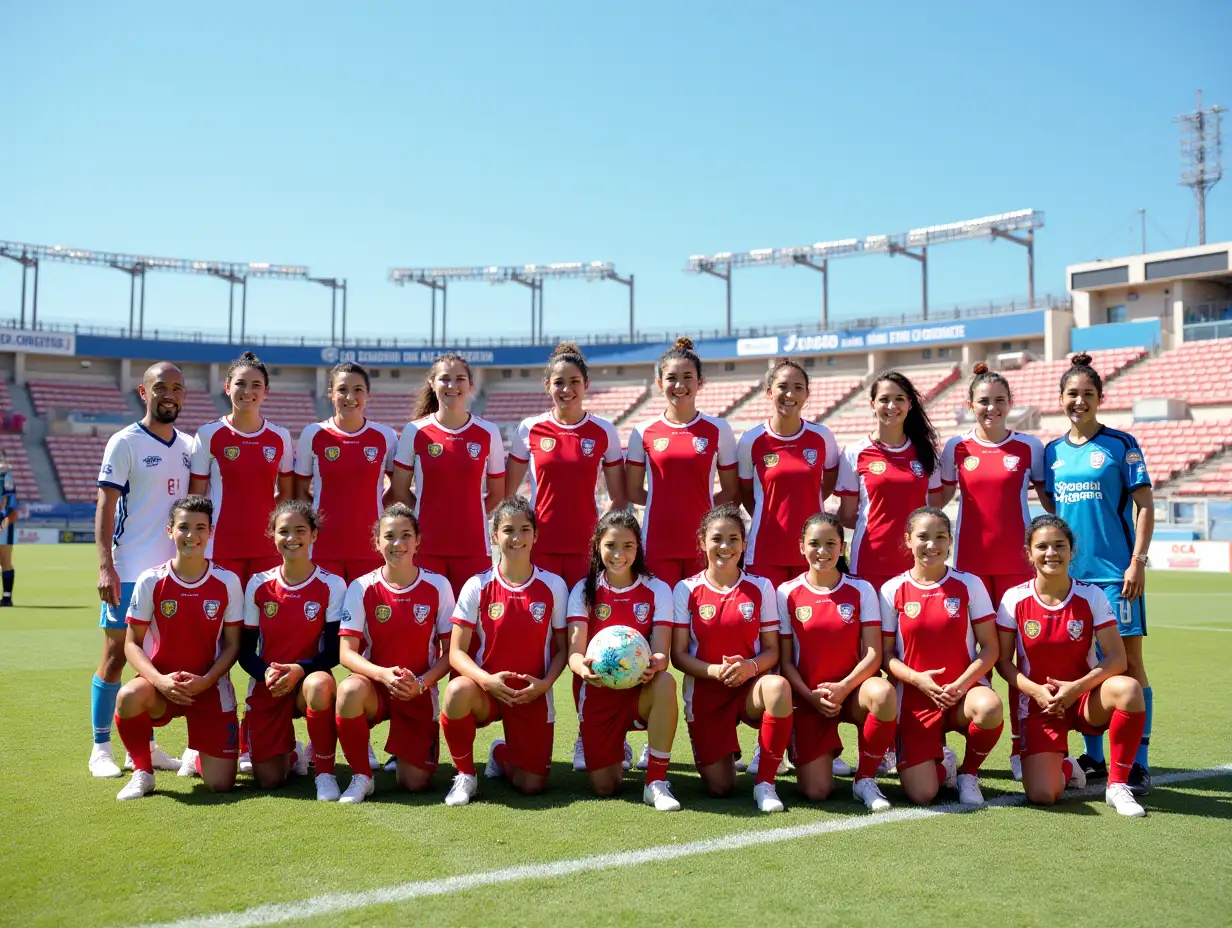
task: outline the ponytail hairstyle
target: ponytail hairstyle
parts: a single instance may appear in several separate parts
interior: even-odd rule
[[[499,503],[492,515],[492,532],[496,531],[502,521],[514,516],[524,516],[531,524],[537,534],[538,528],[538,521],[533,508],[527,498],[520,495],[513,495],[505,498]]]
[[[1041,529],[1052,527],[1061,531],[1070,543],[1071,553],[1077,548],[1074,534],[1068,523],[1060,517],[1055,515],[1046,513],[1035,517],[1030,522],[1026,531],[1025,546],[1030,549],[1034,534]]]
[[[968,394],[968,405],[973,404],[975,391],[980,384],[997,384],[1004,388],[1011,406],[1013,405],[1013,395],[1009,383],[1000,372],[991,370],[985,362],[977,362],[973,368],[973,377],[969,385]]]
[[[432,413],[438,412],[440,408],[439,400],[436,395],[433,383],[437,367],[444,362],[456,361],[462,364],[466,371],[468,381],[473,385],[474,377],[468,361],[457,352],[447,352],[437,357],[429,369],[424,382],[416,398],[411,417],[412,421],[420,419]]]
[[[693,341],[688,337],[680,336],[675,341],[672,347],[662,353],[655,365],[655,374],[656,380],[661,382],[663,365],[669,361],[677,359],[685,359],[692,363],[696,370],[699,386],[703,381],[702,362],[695,350]]]
[[[789,358],[784,357],[776,360],[766,373],[764,384],[766,391],[769,391],[776,376],[779,372],[785,368],[789,368],[800,374],[804,381],[807,390],[810,386],[809,376],[801,364]]]
[[[801,545],[812,528],[822,524],[830,525],[835,529],[840,543],[840,554],[835,566],[840,574],[849,575],[850,569],[845,554],[841,550],[845,545],[845,531],[837,516],[825,511],[820,511],[807,518],[803,526],[800,537]]]
[[[634,580],[648,575],[644,557],[641,535],[641,528],[633,512],[627,509],[609,510],[600,518],[592,535],[590,547],[591,557],[583,588],[583,602],[588,613],[592,612],[599,578],[606,569],[602,560],[601,541],[606,532],[614,528],[622,528],[631,532],[636,540],[637,544],[636,552],[630,568]]]
[[[916,509],[910,513],[906,521],[906,525],[905,530],[907,535],[911,534],[914,524],[917,519],[929,516],[935,517],[943,522],[946,528],[947,534],[953,535],[952,523],[948,515],[940,508],[933,506],[924,506]]]
[[[370,391],[370,378],[365,368],[361,365],[352,361],[344,361],[336,365],[330,370],[327,381],[329,390],[332,391],[336,380],[340,375],[351,374],[357,374],[361,376],[364,381],[366,391]]]
[[[273,538],[277,519],[286,514],[295,514],[302,518],[307,524],[312,532],[318,532],[322,521],[322,514],[308,501],[296,498],[280,501],[270,514],[267,526],[267,536]]]
[[[561,342],[553,351],[549,357],[545,367],[543,378],[545,384],[550,383],[552,368],[558,363],[567,363],[576,367],[581,374],[585,385],[589,387],[589,371],[587,362],[580,348],[574,342]]]
[[[1084,352],[1073,355],[1071,359],[1071,366],[1064,371],[1060,379],[1059,392],[1064,395],[1069,380],[1076,376],[1086,376],[1091,380],[1096,389],[1097,394],[1102,401],[1103,395],[1103,381],[1098,372],[1091,366],[1092,358],[1090,354]]]
[[[904,420],[904,433],[913,448],[915,455],[927,474],[931,474],[935,468],[939,457],[937,448],[938,440],[937,433],[924,407],[924,403],[917,390],[908,378],[897,370],[887,370],[879,374],[871,384],[869,394],[870,402],[875,400],[879,383],[890,381],[902,390],[909,402],[909,408]]]
[[[266,366],[253,351],[245,351],[236,359],[231,362],[226,374],[225,383],[229,385],[236,371],[243,368],[253,368],[259,370],[268,389],[269,382],[269,374]]]
[[[743,548],[747,546],[747,530],[739,509],[735,504],[727,503],[712,507],[702,519],[697,534],[699,549],[704,555],[705,550],[704,545],[705,536],[711,525],[719,521],[726,520],[734,521],[738,525],[742,543],[742,551],[738,561],[738,566],[742,571],[745,566],[745,552]]]

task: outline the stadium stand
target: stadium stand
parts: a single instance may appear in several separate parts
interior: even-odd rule
[[[22,444],[20,436],[15,434],[0,434],[0,447],[5,453],[16,483],[19,504],[36,500],[39,495],[28,453]]]
[[[1048,411],[1056,410],[1059,393],[1059,381],[1062,374],[1071,364],[1070,355],[1061,360],[1044,362],[1040,361],[1030,361],[1018,370],[1002,371],[1010,385],[1015,406],[1036,406]],[[1106,383],[1147,354],[1143,348],[1127,348],[1091,352],[1092,364]]]
[[[1232,421],[1187,421],[1155,421],[1135,422],[1127,428],[1139,441],[1154,485],[1158,487],[1183,475],[1201,463],[1232,445]]]
[[[488,388],[482,415],[489,420],[503,424],[516,424],[526,417],[541,414],[551,408],[551,400],[540,382],[533,386],[522,384],[508,385],[499,381]],[[586,408],[595,414],[614,421],[627,414],[645,394],[647,386],[644,382],[631,383],[591,383],[586,394]]]
[[[1183,398],[1193,405],[1213,405],[1232,404],[1232,338],[1206,341],[1188,342],[1148,360],[1127,372],[1108,387],[1103,407],[1110,409],[1131,409],[1134,400],[1149,397]]]
[[[411,420],[413,407],[416,399],[416,393],[373,392],[368,398],[365,410],[366,416],[371,420],[389,425],[400,433],[403,427]]]
[[[94,436],[48,435],[46,441],[66,502],[94,502],[97,498],[97,482],[100,464],[106,444],[106,438]]]
[[[218,419],[223,414],[215,402],[215,397],[205,390],[198,390],[188,389],[185,394],[185,399],[175,425],[178,430],[190,435],[194,434],[200,427],[208,422]],[[228,408],[231,403],[227,402]]]
[[[262,407],[263,414],[272,422],[286,428],[295,436],[307,425],[320,420],[312,394],[306,391],[292,391],[276,390],[268,394]]]
[[[1232,461],[1225,460],[1219,462],[1218,466],[1191,481],[1176,487],[1175,492],[1180,496],[1227,496],[1232,495]]]
[[[126,415],[131,411],[125,397],[115,382],[110,380],[93,382],[73,382],[29,380],[28,388],[36,413],[41,416],[56,410],[72,413],[111,413]]]
[[[763,382],[759,379],[747,379],[731,380],[707,379],[698,394],[697,408],[708,415],[723,416],[761,387]]]

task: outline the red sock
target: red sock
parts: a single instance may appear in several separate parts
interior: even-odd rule
[[[970,722],[968,727],[966,752],[959,770],[961,774],[978,774],[979,769],[1000,738],[1004,725],[999,723],[994,729],[984,729],[977,726],[975,722]]]
[[[194,767],[196,772],[199,777],[203,777],[202,764],[202,758],[199,752],[194,757]]]
[[[773,783],[784,754],[790,741],[794,718],[792,714],[780,718],[764,711],[758,738],[760,757],[755,783]]]
[[[507,778],[511,776],[510,766],[508,762],[508,750],[506,742],[502,741],[493,745],[491,752],[492,757],[497,766],[499,767]]]
[[[893,745],[897,727],[896,720],[884,721],[878,719],[873,713],[869,712],[858,734],[858,763],[855,780],[875,777],[877,769],[885,754]]]
[[[648,756],[645,780],[646,785],[656,781],[664,781],[666,777],[670,755],[651,749]]]
[[[935,761],[935,766],[939,787],[944,786],[947,774],[944,763],[939,760]]]
[[[1112,714],[1109,730],[1109,752],[1108,783],[1126,783],[1145,729],[1146,715],[1145,711],[1129,712],[1116,708]]]
[[[149,714],[144,712],[130,718],[122,718],[117,714],[115,718],[115,726],[125,747],[132,759],[135,770],[141,770],[152,774],[151,743],[153,736],[153,727]]]
[[[312,743],[316,775],[334,773],[338,734],[334,712],[330,710],[316,710],[309,708],[306,711],[307,733]]]
[[[1068,758],[1064,758],[1062,761],[1061,770],[1063,778],[1063,783],[1067,788],[1073,776],[1074,762]]]
[[[1007,705],[1009,709],[1012,741],[1011,746],[1011,756],[1021,756],[1021,722],[1017,709],[1020,696],[1020,692],[1011,685],[1009,688]]]
[[[240,723],[239,740],[239,750],[242,755],[250,752],[250,722],[246,713]]]
[[[455,767],[460,774],[475,775],[474,744],[476,729],[474,716],[469,713],[457,719],[451,718],[442,713],[440,717],[441,727]]]
[[[362,715],[352,718],[336,717],[337,737],[353,775],[360,774],[371,777],[372,773],[368,750],[370,729],[366,717]]]

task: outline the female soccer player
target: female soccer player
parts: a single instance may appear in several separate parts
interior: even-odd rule
[[[959,802],[969,805],[983,804],[977,772],[1002,733],[1003,706],[985,678],[998,657],[998,644],[993,621],[995,612],[978,577],[945,566],[953,539],[950,519],[935,507],[923,507],[911,513],[906,522],[905,542],[914,561],[911,569],[885,583],[880,592],[882,620],[884,670],[898,684],[900,695],[897,766],[902,785],[912,803],[931,804],[942,784],[957,787]],[[953,730],[966,735],[966,753],[960,768],[944,743],[945,732]]]
[[[15,575],[12,550],[16,534],[16,523],[18,515],[18,504],[15,479],[5,452],[0,448],[0,578],[3,592],[0,596],[0,607],[11,607]]]
[[[371,726],[390,719],[386,750],[396,756],[397,784],[403,789],[416,793],[428,789],[439,757],[439,715],[437,682],[448,673],[448,657],[442,647],[454,606],[452,591],[445,577],[415,565],[420,538],[418,521],[410,507],[395,502],[384,510],[376,526],[376,545],[385,565],[353,581],[347,589],[341,627],[341,662],[351,673],[338,687],[336,724],[339,740],[353,776],[340,802],[361,803],[374,789],[369,740]]]
[[[489,778],[506,777],[517,792],[531,796],[546,789],[552,752],[555,714],[551,689],[567,662],[566,611],[568,592],[561,577],[534,567],[531,558],[537,530],[535,512],[525,498],[517,496],[504,499],[493,512],[492,539],[500,554],[499,564],[466,581],[455,607],[449,657],[455,675],[445,689],[441,726],[457,772],[445,802],[451,806],[465,805],[475,796],[478,786],[474,757],[475,728],[502,721],[505,738],[494,740],[484,774]],[[479,642],[472,658],[472,640],[477,637]]]
[[[1029,520],[1028,489],[1032,484],[1042,499],[1044,488],[1044,447],[1037,437],[1010,431],[1005,423],[1012,407],[1012,393],[1003,375],[978,362],[968,389],[968,405],[975,417],[975,426],[970,433],[948,439],[940,460],[941,487],[929,493],[930,504],[942,508],[960,492],[953,562],[958,570],[979,576],[993,604],[999,603],[1008,590],[1034,576],[1018,542]],[[1015,779],[1021,779],[1020,741],[1017,713],[1011,712],[1012,746],[1011,769]],[[1008,704],[1016,704],[1016,695],[1011,687]]]
[[[640,528],[634,515],[627,510],[613,510],[603,515],[593,533],[589,573],[571,591],[568,604],[569,664],[579,685],[578,702],[580,737],[591,787],[598,796],[612,796],[622,787],[625,732],[634,727],[646,728],[649,742],[643,801],[661,811],[679,811],[680,805],[671,791],[666,775],[678,719],[675,681],[668,671],[673,625],[673,594],[664,582],[647,574],[641,547]],[[649,639],[653,658],[639,685],[622,691],[604,688],[593,671],[585,652],[591,637],[603,629],[620,625],[632,628]]]
[[[845,447],[840,457],[836,493],[841,497],[839,517],[844,527],[854,529],[850,565],[853,573],[880,590],[888,580],[911,567],[911,557],[902,544],[902,528],[909,513],[926,505],[928,492],[941,486],[937,460],[937,437],[918,392],[907,377],[896,371],[886,371],[870,386],[870,404],[877,423],[877,433]]]
[[[248,729],[253,772],[259,786],[266,789],[281,786],[291,772],[306,775],[310,759],[315,763],[317,800],[332,801],[339,799],[339,788],[334,773],[337,738],[334,716],[336,686],[332,670],[339,660],[338,633],[346,586],[344,579],[319,569],[311,560],[311,549],[318,535],[319,515],[308,503],[295,498],[282,501],[270,516],[268,530],[283,561],[279,567],[253,575],[245,590],[244,627],[239,663],[251,677],[244,721]],[[295,740],[293,719],[304,715],[313,752],[311,758],[304,745]]]
[[[736,725],[740,721],[759,729],[760,762],[755,780],[754,801],[761,812],[780,812],[785,809],[776,792],[774,780],[792,734],[792,703],[790,687],[782,677],[772,672],[779,662],[779,623],[775,593],[768,580],[744,573],[745,527],[738,508],[731,503],[712,508],[703,518],[696,536],[706,558],[705,571],[678,582],[674,592],[672,662],[684,675],[685,712],[696,765],[707,793],[715,798],[731,794],[735,780],[735,757],[740,751]]]
[[[210,495],[217,516],[208,554],[216,564],[237,574],[245,586],[254,574],[277,568],[282,562],[266,527],[274,505],[293,496],[293,450],[289,431],[264,419],[260,410],[268,389],[268,369],[253,352],[245,352],[229,366],[223,389],[231,401],[232,413],[201,427],[193,440],[189,492]]]
[[[895,740],[898,705],[894,688],[878,674],[882,653],[880,609],[877,594],[867,582],[846,576],[843,571],[844,531],[836,517],[821,511],[806,519],[798,543],[809,570],[777,588],[781,646],[785,656],[780,668],[795,694],[792,752],[799,790],[808,800],[826,800],[833,789],[832,761],[843,748],[837,731],[840,721],[856,725],[858,733],[859,759],[853,782],[853,796],[873,812],[891,808],[875,781],[878,765]]]
[[[530,466],[530,499],[539,523],[539,535],[534,548],[534,565],[562,577],[570,590],[587,575],[592,535],[597,518],[594,495],[600,464],[610,499],[610,510],[624,509],[626,505],[622,449],[617,431],[609,421],[589,414],[583,406],[589,381],[587,362],[576,344],[561,342],[549,359],[542,379],[554,406],[549,412],[523,419],[514,435],[506,464],[505,495],[515,495]]]
[[[1070,422],[1069,433],[1049,443],[1045,450],[1046,507],[1064,519],[1082,542],[1072,561],[1073,578],[1100,586],[1117,617],[1127,659],[1127,671],[1143,688],[1147,720],[1128,786],[1138,796],[1150,790],[1149,751],[1154,698],[1143,660],[1143,638],[1146,634],[1144,586],[1147,554],[1155,526],[1152,488],[1141,449],[1131,434],[1103,426],[1097,418],[1103,394],[1102,380],[1087,354],[1076,354],[1060,380],[1060,404]],[[1102,735],[1084,735],[1086,752],[1078,759],[1088,777],[1102,778],[1108,775]]]
[[[330,419],[308,425],[300,435],[295,460],[298,498],[310,501],[321,515],[321,528],[313,553],[317,565],[349,582],[381,566],[382,559],[372,546],[372,526],[387,502],[386,475],[392,472],[397,436],[391,427],[367,420],[364,413],[371,381],[365,369],[355,362],[341,362],[330,371],[328,379],[329,396],[336,411]]]
[[[238,735],[235,695],[228,673],[240,650],[243,593],[236,575],[214,565],[204,556],[212,528],[212,504],[206,497],[191,494],[172,503],[166,531],[176,550],[170,561],[143,572],[136,582],[126,617],[128,630],[124,656],[138,674],[118,692],[115,724],[134,765],[133,776],[117,795],[118,800],[140,799],[155,789],[151,751],[153,729],[181,716],[187,721],[189,749],[199,752],[199,771],[209,791],[228,791],[233,787],[237,771]]]
[[[766,374],[766,393],[774,405],[770,420],[743,433],[737,448],[741,498],[753,521],[746,552],[749,572],[768,578],[776,588],[800,574],[808,565],[801,555],[800,530],[808,518],[820,509],[833,491],[839,465],[839,447],[828,427],[803,420],[802,412],[809,395],[809,377],[801,365],[788,359],[780,359]]]
[[[1087,778],[1077,762],[1066,756],[1070,728],[1090,735],[1109,731],[1112,759],[1105,796],[1107,804],[1122,815],[1139,818],[1146,814],[1129,789],[1127,782],[1145,723],[1145,699],[1139,682],[1123,673],[1127,663],[1116,620],[1105,595],[1098,586],[1069,579],[1069,568],[1075,552],[1074,535],[1065,521],[1054,515],[1042,515],[1031,521],[1026,537],[1027,554],[1035,570],[1034,578],[1010,590],[1002,601],[996,618],[1000,641],[999,673],[1022,694],[1012,710],[1022,717],[1024,790],[1030,802],[1051,805],[1059,799],[1066,787],[1084,788]],[[1096,642],[1103,656],[1096,662]]]
[[[647,566],[652,574],[672,586],[706,568],[698,551],[693,529],[715,503],[736,502],[739,494],[734,433],[724,419],[709,416],[696,410],[696,394],[703,384],[702,365],[690,339],[682,337],[660,357],[656,365],[656,383],[666,399],[666,409],[659,417],[634,427],[629,439],[626,460],[626,489],[631,502],[645,506],[642,531]],[[713,493],[716,469],[720,483],[720,493]]]
[[[502,438],[496,424],[470,414],[466,406],[474,384],[469,363],[459,355],[450,353],[439,356],[431,367],[413,413],[414,420],[405,427],[398,444],[391,487],[394,500],[412,506],[423,530],[418,560],[420,565],[447,578],[456,597],[467,579],[489,569],[492,564],[487,532],[487,515],[496,507],[504,491],[505,457]]]

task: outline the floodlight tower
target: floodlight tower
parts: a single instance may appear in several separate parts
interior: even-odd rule
[[[1206,195],[1222,177],[1222,149],[1221,114],[1226,110],[1218,105],[1204,108],[1202,104],[1202,93],[1200,89],[1197,93],[1197,105],[1194,112],[1176,117],[1175,121],[1181,124],[1181,148],[1183,167],[1180,184],[1193,189],[1197,205],[1198,245],[1206,244]]]
[[[685,269],[686,273],[699,274],[705,274],[722,280],[725,285],[725,332],[726,336],[731,336],[732,312],[732,285],[733,255],[728,251],[711,256],[695,255],[690,257]]]
[[[331,345],[337,345],[337,301],[339,290],[342,294],[341,342],[344,346],[346,341],[347,307],[347,279],[309,277],[308,280],[329,288],[331,292]]]
[[[8,258],[22,266],[22,277],[20,311],[19,315],[20,323],[20,328],[25,329],[26,313],[27,274],[31,267],[34,271],[32,327],[37,327],[38,291],[39,265],[38,258],[28,254],[24,248],[11,248],[7,242],[0,249],[0,256]]]

